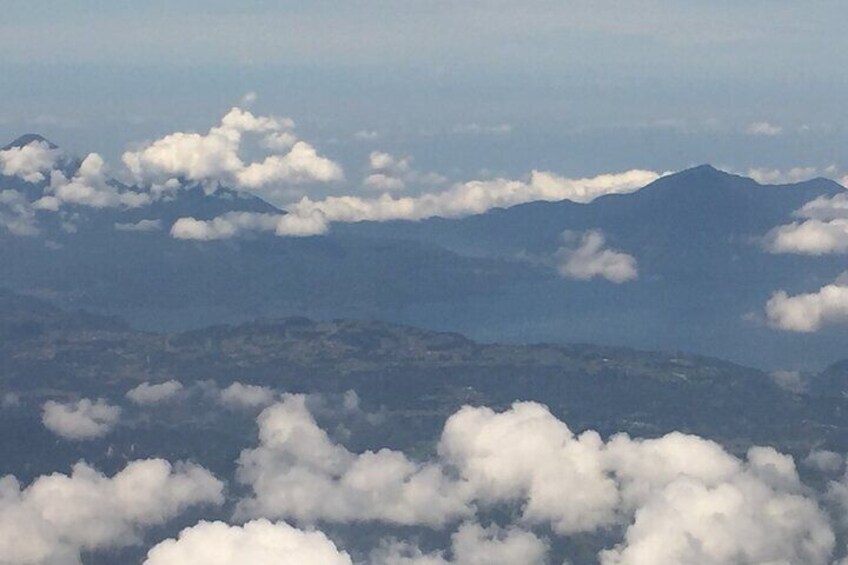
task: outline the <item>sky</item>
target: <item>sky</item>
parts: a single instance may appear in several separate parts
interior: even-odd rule
[[[848,137],[844,103],[848,41],[842,27],[848,8],[842,1],[819,0],[801,3],[781,0],[711,1],[480,1],[365,0],[308,2],[195,0],[131,2],[120,0],[5,0],[0,31],[0,140],[34,130],[78,154],[95,151],[115,161],[126,149],[174,131],[205,131],[249,92],[257,96],[251,107],[257,113],[290,117],[321,152],[346,166],[362,168],[371,150],[413,156],[418,167],[454,178],[473,178],[485,173],[514,176],[536,168],[577,176],[632,169],[675,170],[706,162],[732,170],[847,167],[842,149]]]

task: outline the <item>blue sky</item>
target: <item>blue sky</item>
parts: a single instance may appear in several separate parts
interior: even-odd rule
[[[706,162],[743,171],[751,167],[848,166],[843,150],[848,134],[843,108],[847,80],[848,40],[842,26],[848,15],[848,5],[835,1],[790,2],[781,0],[717,1],[418,1],[351,0],[346,2],[198,1],[6,0],[0,27],[0,134],[4,139],[35,130],[78,152],[97,151],[113,159],[129,144],[177,130],[205,130],[247,92],[257,92],[255,111],[294,117],[301,133],[338,161],[355,165],[373,148],[413,155],[422,168],[468,178],[484,170],[514,175],[539,167],[575,176],[638,167],[665,170]],[[354,134],[367,131],[378,135],[369,139]]]

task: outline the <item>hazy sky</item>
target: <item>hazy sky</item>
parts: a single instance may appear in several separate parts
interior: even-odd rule
[[[301,134],[341,163],[360,163],[373,148],[412,155],[422,168],[468,177],[486,171],[515,174],[538,168],[576,175],[641,167],[664,170],[705,162],[736,169],[848,166],[842,150],[848,138],[848,123],[842,110],[848,79],[848,37],[844,32],[848,4],[835,0],[654,1],[348,0],[344,1],[198,0],[4,0],[0,30],[0,137],[10,139],[25,131],[38,131],[73,151],[98,151],[114,159],[127,145],[177,130],[206,129],[247,92],[257,93],[254,111],[293,117]]]

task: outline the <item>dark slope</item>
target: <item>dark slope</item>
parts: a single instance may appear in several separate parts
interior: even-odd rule
[[[482,339],[588,341],[651,348],[674,348],[728,357],[741,362],[767,367],[821,367],[841,356],[847,333],[837,328],[812,335],[787,334],[767,328],[762,320],[764,306],[773,291],[781,288],[793,293],[812,291],[833,280],[845,267],[841,259],[766,254],[759,239],[772,228],[792,220],[792,212],[816,196],[835,194],[845,189],[831,180],[817,179],[792,185],[770,186],[704,166],[662,178],[635,193],[602,197],[587,205],[568,202],[537,202],[459,220],[434,219],[421,222],[367,223],[337,227],[336,233],[422,241],[480,257],[516,257],[528,259],[528,266],[546,262],[562,243],[561,232],[601,229],[607,236],[609,246],[635,256],[641,277],[635,282],[617,286],[602,280],[586,282],[550,278],[515,287],[489,304],[466,304],[450,313],[453,323],[433,324],[434,313],[403,319],[410,323],[458,330]]]

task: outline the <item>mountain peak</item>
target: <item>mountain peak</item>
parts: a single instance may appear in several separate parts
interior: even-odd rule
[[[20,148],[28,145],[32,143],[46,143],[50,149],[57,149],[59,147],[46,138],[39,134],[33,133],[28,133],[21,136],[2,148],[4,150],[8,150],[14,148]]]

